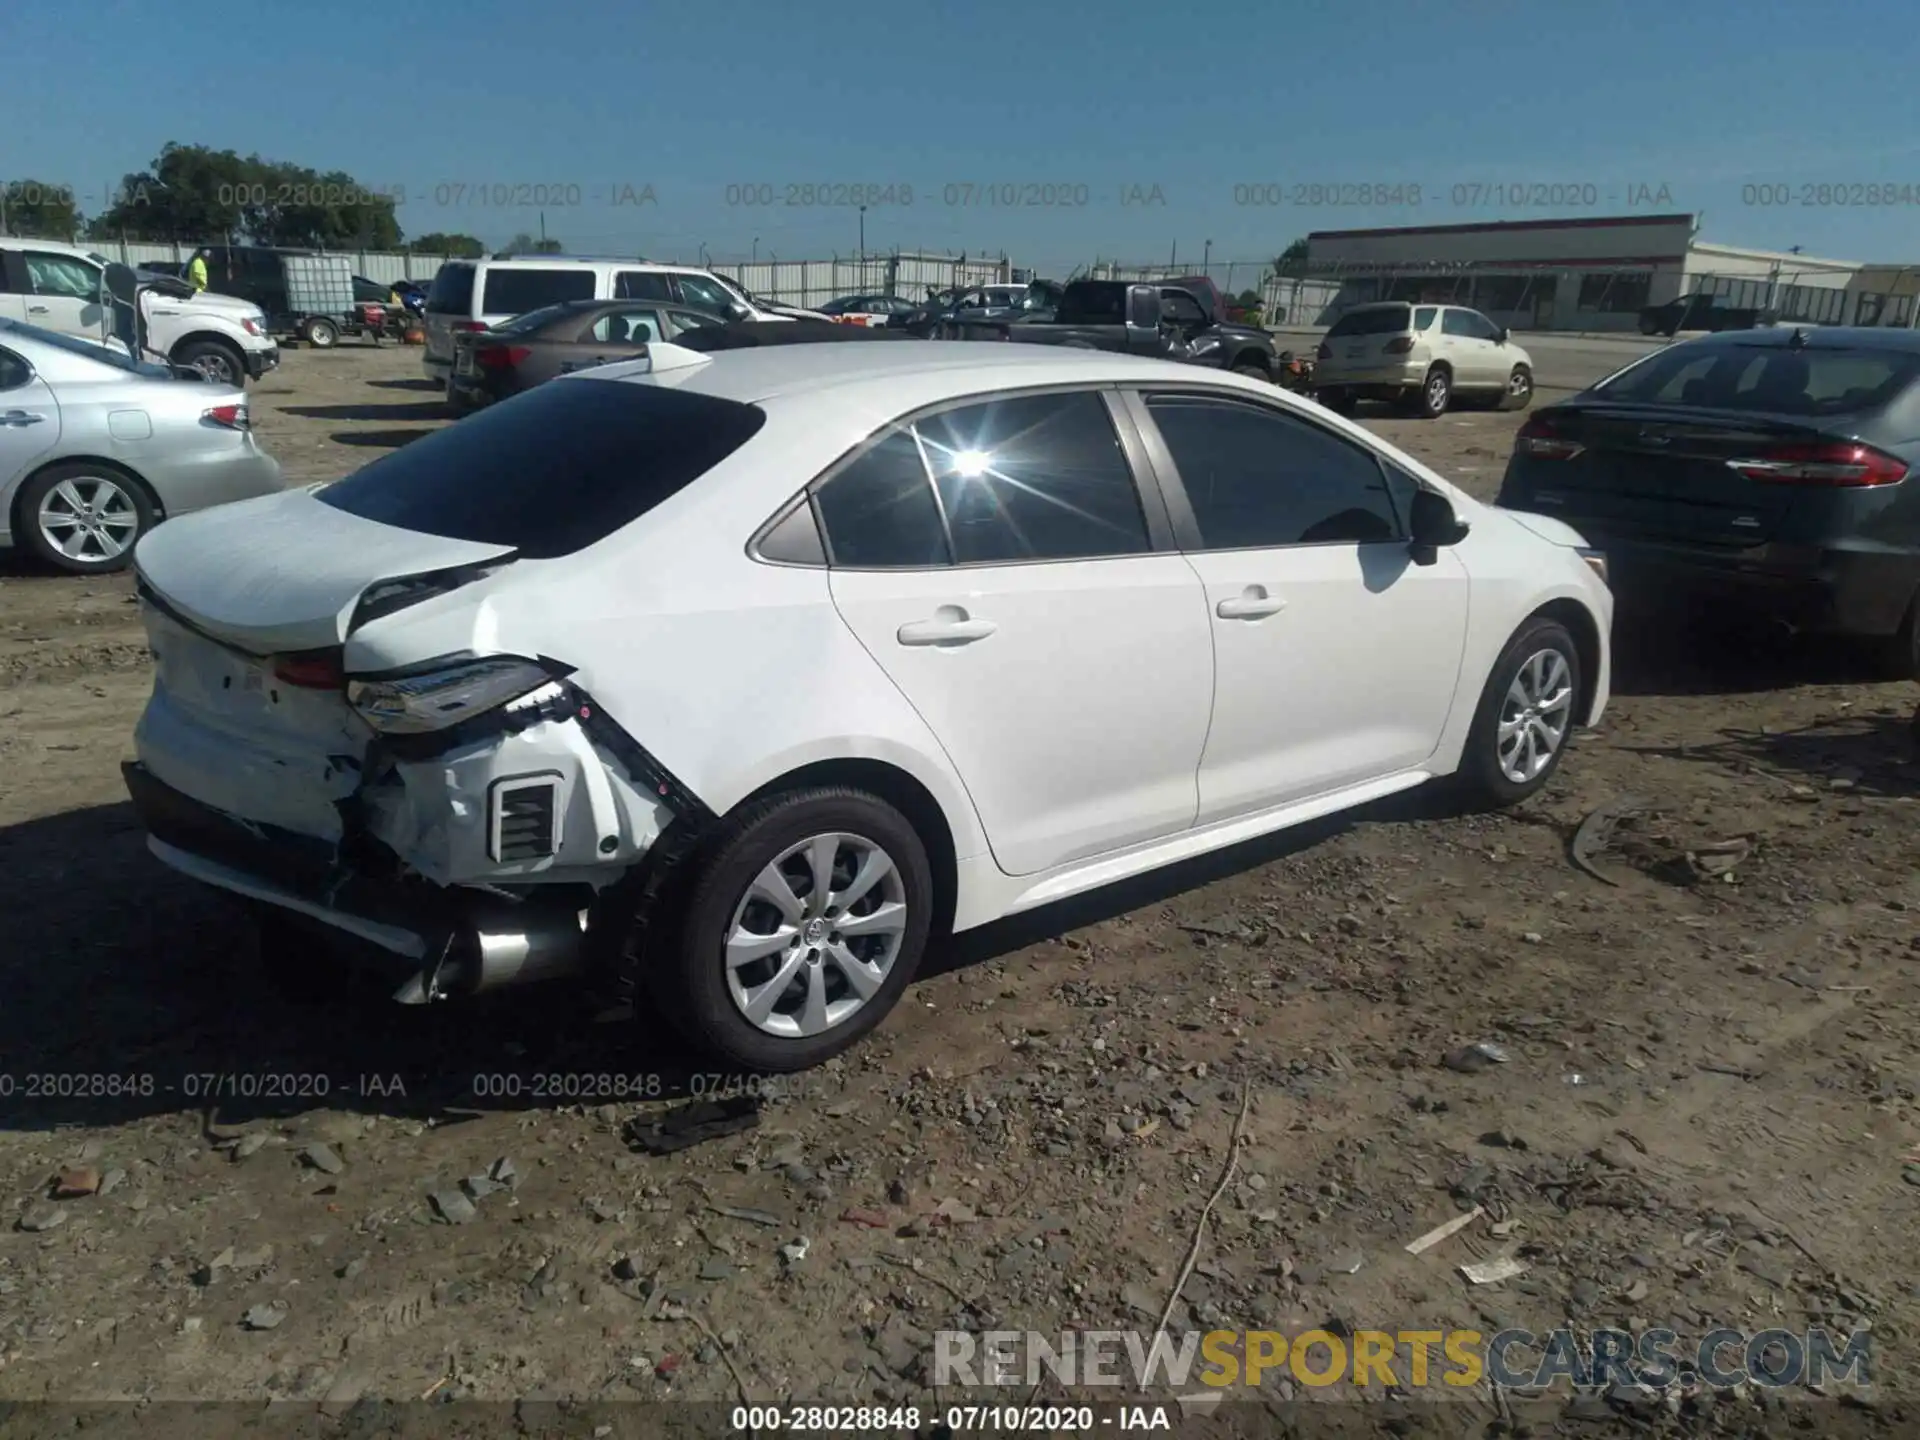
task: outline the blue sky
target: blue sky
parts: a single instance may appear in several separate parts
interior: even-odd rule
[[[75,25],[26,2],[0,11],[9,123],[0,129],[0,181],[32,177],[96,197],[172,140],[261,153],[405,192],[405,231],[465,230],[496,244],[540,225],[537,208],[513,203],[546,186],[545,229],[573,249],[721,260],[853,254],[862,242],[845,187],[880,187],[865,216],[865,246],[1000,253],[1055,274],[1099,257],[1149,264],[1166,258],[1263,261],[1308,230],[1668,210],[1703,213],[1703,239],[1864,260],[1920,260],[1920,37],[1911,0],[1803,5],[1704,0],[1517,7],[1474,0],[1146,4],[987,0],[944,6],[863,0],[663,6],[584,0],[196,4],[111,0],[87,10],[92,55],[79,63]],[[1301,204],[1295,186],[1322,186],[1338,202],[1366,184],[1387,204]],[[1892,204],[1845,204],[1863,184],[1887,185]],[[1502,198],[1523,186],[1559,187],[1545,195]]]

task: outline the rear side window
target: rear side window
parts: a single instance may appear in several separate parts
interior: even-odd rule
[[[1894,351],[1758,346],[1748,344],[1698,349],[1680,345],[1603,383],[1596,392],[1608,399],[1803,417],[1842,415],[1881,409],[1920,376],[1920,355]]]
[[[568,301],[594,298],[595,273],[584,269],[541,269],[515,266],[489,269],[484,279],[480,313],[514,315]]]
[[[668,301],[673,299],[666,275],[658,272],[622,271],[616,274],[613,298]]]
[[[683,391],[617,381],[568,379],[540,386],[509,403],[489,408],[406,446],[318,493],[320,501],[362,518],[439,537],[513,547],[529,558],[548,559],[573,553],[610,535],[679,493],[747,443],[766,423],[758,407]]]
[[[1438,313],[1438,306],[1422,306],[1416,308],[1413,313],[1412,328],[1416,331],[1423,332],[1431,328]]]
[[[447,263],[440,268],[433,279],[425,304],[427,313],[466,316],[471,313],[475,272],[471,264]]]
[[[955,561],[960,564],[1096,558],[1146,553],[1152,548],[1135,481],[1102,397],[1091,392],[1005,398],[942,412],[917,424],[948,524]]]
[[[845,568],[924,568],[945,566],[949,561],[945,531],[918,445],[910,430],[899,430],[884,437],[820,487],[816,501],[828,539],[832,565]]]
[[[1408,306],[1390,306],[1352,311],[1342,317],[1329,329],[1327,339],[1353,336],[1365,336],[1400,333],[1411,329],[1411,312]]]

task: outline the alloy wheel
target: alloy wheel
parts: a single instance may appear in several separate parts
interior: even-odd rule
[[[761,1032],[784,1038],[811,1038],[846,1023],[882,989],[899,955],[909,920],[905,884],[898,865],[878,844],[854,833],[836,832],[811,836],[787,848],[759,872],[735,907],[723,951],[728,991],[739,1013]]]
[[[1502,774],[1515,785],[1530,782],[1547,768],[1565,740],[1570,725],[1573,700],[1572,671],[1565,656],[1557,649],[1546,648],[1534,652],[1520,665],[1503,699],[1496,734],[1497,759]]]
[[[137,540],[141,521],[133,498],[120,483],[107,477],[79,477],[62,480],[46,493],[36,517],[45,543],[69,559],[90,564],[116,560]]]

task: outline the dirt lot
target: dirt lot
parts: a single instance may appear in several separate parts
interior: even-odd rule
[[[934,1330],[1152,1328],[1201,1234],[1171,1328],[1667,1326],[1689,1338],[1721,1326],[1873,1328],[1878,1424],[1920,1399],[1909,1368],[1920,1305],[1915,1104],[1920,888],[1912,687],[1869,684],[1837,647],[1749,644],[1702,630],[1623,636],[1615,705],[1542,798],[1505,817],[1456,817],[1422,796],[968,938],[942,955],[873,1043],[765,1098],[753,1128],[654,1156],[630,1129],[714,1089],[645,1021],[586,1025],[560,996],[418,1013],[359,996],[303,1008],[269,988],[232,909],[151,861],[118,782],[148,678],[128,582],[57,579],[0,568],[0,869],[7,898],[0,971],[0,1398],[394,1399],[918,1397]],[[256,426],[296,480],[335,477],[442,423],[412,349],[293,354],[256,392]],[[1496,485],[1515,418],[1471,415],[1378,427],[1481,495]],[[1569,838],[1588,812],[1629,795],[1652,804],[1600,858],[1612,886],[1569,863]],[[450,1225],[430,1197],[507,1160],[514,1179]],[[1685,852],[1742,837],[1750,850],[1723,878],[1690,876]],[[1688,1429],[1756,1422],[1758,1391],[1685,1413]],[[1474,1287],[1458,1265],[1512,1252],[1528,1266],[1517,1280]],[[1405,1242],[1479,1203],[1488,1214],[1417,1257]],[[102,1193],[51,1200],[52,1177],[74,1166],[96,1171]],[[1495,1416],[1485,1391],[1454,1397],[1452,1434]],[[1200,1214],[1225,1170],[1244,1096],[1251,1098],[1232,1175],[1208,1221]],[[1827,1430],[1862,1414],[1790,1389]],[[1500,1046],[1501,1063],[1444,1062],[1476,1041]]]

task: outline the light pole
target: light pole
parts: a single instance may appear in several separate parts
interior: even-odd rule
[[[757,255],[758,237],[754,236],[752,242],[752,258],[757,263]]]
[[[1207,238],[1204,242],[1203,255],[1203,262],[1202,273],[1206,274],[1210,273],[1208,268],[1210,260],[1211,240]]]
[[[863,204],[858,207],[859,213],[859,253],[862,266],[864,266],[864,216],[866,212],[867,206]]]

